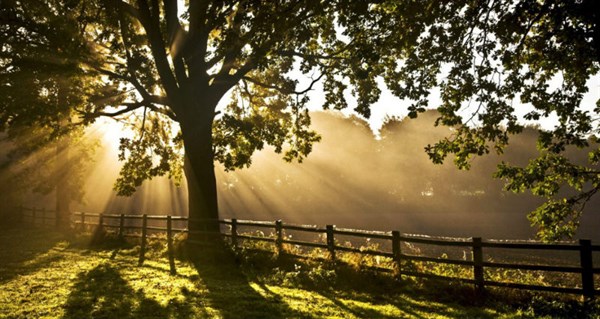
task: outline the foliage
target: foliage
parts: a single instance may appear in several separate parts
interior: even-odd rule
[[[36,126],[49,129],[48,134],[55,137],[77,128],[77,124],[89,124],[94,118],[84,117],[77,118],[74,114],[85,114],[92,105],[106,106],[107,101],[99,99],[99,95],[113,94],[117,92],[114,86],[106,85],[97,77],[97,73],[81,67],[82,63],[96,63],[100,56],[85,39],[86,29],[90,12],[83,10],[77,10],[75,2],[47,1],[44,5],[11,1],[3,1],[0,8],[0,40],[3,44],[0,59],[2,79],[0,83],[0,117],[1,129],[5,130],[15,126],[19,128]],[[77,123],[78,119],[84,123]]]
[[[44,5],[19,6],[13,1],[3,1],[0,5],[0,41],[2,45],[0,60],[0,130],[8,141],[3,155],[7,155],[7,161],[2,163],[1,171],[3,182],[10,182],[11,190],[21,196],[29,190],[46,194],[58,189],[69,194],[65,201],[82,201],[83,195],[81,186],[85,167],[91,162],[96,142],[85,137],[83,126],[91,123],[93,119],[77,117],[93,103],[100,104],[104,102],[95,100],[100,92],[108,93],[112,88],[104,86],[97,74],[80,68],[80,61],[92,61],[98,57],[83,39],[82,31],[85,27],[85,12],[71,10],[70,5],[59,1],[50,1]],[[53,9],[66,5],[66,15]]]
[[[10,27],[3,27],[4,37],[25,47],[7,44],[1,49],[9,55],[41,49],[39,57],[50,56],[57,66],[66,67],[77,76],[68,79],[74,84],[91,74],[103,74],[107,85],[93,86],[79,95],[92,102],[79,109],[86,122],[98,116],[119,117],[129,112],[152,111],[180,124],[181,138],[190,167],[188,179],[201,189],[198,195],[190,188],[190,201],[206,201],[192,206],[214,211],[204,217],[214,218],[217,213],[213,160],[219,160],[228,170],[248,166],[253,153],[269,144],[287,160],[304,158],[320,138],[308,128],[307,94],[320,80],[325,98],[324,108],[344,109],[352,107],[357,114],[369,118],[371,105],[381,96],[380,79],[394,95],[409,102],[409,117],[415,117],[427,107],[436,107],[440,113],[436,123],[453,127],[451,135],[426,148],[433,162],[440,163],[450,154],[459,168],[469,168],[471,157],[504,150],[511,134],[520,133],[523,128],[514,106],[517,101],[532,107],[524,119],[536,121],[555,114],[559,122],[553,130],[539,133],[540,157],[524,169],[503,165],[496,176],[508,180],[508,188],[515,190],[529,189],[548,197],[549,201],[530,216],[532,223],[540,228],[540,237],[550,240],[572,234],[582,205],[600,188],[595,151],[590,154],[590,166],[572,165],[563,153],[568,146],[586,147],[597,130],[598,105],[591,111],[581,104],[588,80],[599,72],[600,31],[597,0],[573,1],[496,0],[488,1],[330,1],[217,1],[189,2],[151,0],[71,1],[54,0],[48,5],[35,5],[22,1],[3,1],[3,10],[15,23],[18,37],[11,37]],[[166,151],[167,145],[173,145],[171,134],[160,134],[161,142],[123,142],[122,156],[126,167],[116,187],[121,194],[129,194],[145,179],[179,170],[177,151]],[[10,119],[16,112],[43,119],[58,113],[46,113],[35,105],[32,109],[0,111],[1,117]],[[36,41],[41,31],[67,39],[67,43]],[[555,198],[564,185],[571,185],[578,193],[565,200]],[[429,105],[430,93],[437,88],[441,91],[441,105]],[[217,110],[218,102],[229,92],[233,92],[229,106]],[[291,74],[298,70],[309,80],[304,87]],[[15,60],[3,58],[2,64],[12,71]],[[5,104],[18,105],[15,97]],[[57,12],[70,12],[63,19]],[[38,90],[44,86],[31,81]],[[59,71],[48,70],[52,77]]]
[[[176,185],[179,185],[182,179],[183,164],[182,145],[181,140],[179,136],[174,136],[173,130],[169,122],[165,121],[157,114],[147,114],[144,112],[143,118],[133,125],[141,126],[139,130],[135,130],[134,137],[124,137],[120,139],[119,154],[118,159],[125,162],[120,171],[120,175],[116,181],[114,187],[118,194],[130,196],[134,193],[137,187],[141,185],[143,181],[151,179],[153,177],[169,174],[169,178],[175,180]]]
[[[556,240],[574,235],[579,225],[579,218],[586,204],[598,191],[597,171],[598,161],[593,159],[593,154],[597,153],[598,149],[590,152],[590,165],[580,165],[573,163],[564,153],[559,155],[551,152],[544,152],[537,158],[530,161],[526,167],[512,167],[504,163],[500,165],[495,176],[510,179],[505,188],[519,193],[529,188],[533,194],[548,198],[545,202],[528,216],[533,225],[538,226],[538,236],[546,240]],[[578,193],[567,198],[557,196],[564,185],[568,185]]]
[[[546,196],[549,201],[530,215],[531,224],[539,227],[541,239],[552,240],[573,234],[583,204],[599,189],[597,161],[593,159],[597,146],[591,151],[589,166],[574,165],[562,154],[568,146],[587,147],[590,143],[589,137],[598,134],[597,118],[598,106],[582,105],[582,96],[589,90],[587,81],[598,74],[600,45],[599,5],[597,1],[525,1],[454,1],[450,3],[431,1],[398,3],[388,8],[400,16],[409,11],[418,13],[406,22],[406,36],[413,39],[412,46],[405,54],[401,63],[388,67],[385,77],[387,86],[399,97],[415,100],[409,108],[411,118],[424,111],[428,103],[429,92],[436,87],[440,89],[442,103],[436,109],[441,113],[436,123],[453,127],[455,131],[448,137],[426,148],[433,162],[440,163],[451,153],[458,168],[468,168],[472,157],[488,153],[492,149],[500,153],[508,143],[510,134],[520,133],[524,128],[517,114],[513,104],[518,101],[532,108],[523,118],[535,121],[555,115],[558,119],[556,127],[549,131],[540,131],[538,146],[541,155],[524,168],[514,167],[507,163],[499,167],[497,177],[507,179],[507,189],[520,191],[529,188],[533,193]],[[578,193],[566,199],[554,199],[564,185],[573,187]]]
[[[12,209],[22,202],[23,197],[31,191],[40,194],[47,195],[60,187],[68,191],[69,201],[80,202],[85,202],[85,195],[81,186],[85,179],[87,170],[94,160],[93,156],[98,142],[86,138],[81,129],[73,129],[56,138],[49,138],[52,134],[50,129],[33,127],[24,132],[13,127],[5,152],[7,160],[0,165],[0,182],[2,186],[2,196],[7,199],[12,193],[16,197]],[[60,162],[65,159],[66,155],[69,163]],[[68,146],[68,150],[63,149]],[[58,154],[62,152],[66,154]]]

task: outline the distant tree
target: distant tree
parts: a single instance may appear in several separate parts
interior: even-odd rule
[[[84,23],[80,12],[65,14],[53,10],[58,7],[58,2],[49,1],[44,5],[31,4],[25,11],[13,1],[3,1],[0,13],[0,41],[2,48],[0,59],[0,130],[8,141],[5,151],[9,161],[3,165],[1,172],[3,180],[10,181],[10,191],[2,194],[16,193],[22,203],[24,193],[31,191],[46,194],[54,192],[56,199],[57,226],[69,227],[69,203],[82,200],[83,169],[91,160],[94,143],[83,139],[83,127],[92,122],[88,119],[75,116],[88,107],[97,94],[106,92],[107,86],[99,81],[99,75],[81,69],[79,63],[94,60],[94,53],[81,38]],[[101,104],[102,100],[94,103]]]
[[[50,129],[44,128],[28,127],[26,132],[11,130],[1,154],[7,158],[0,161],[0,196],[4,213],[14,219],[15,210],[19,205],[28,206],[36,205],[25,201],[33,193],[43,195],[54,195],[55,200],[56,224],[59,228],[70,228],[70,206],[72,202],[84,202],[83,184],[85,180],[85,173],[93,162],[93,156],[96,142],[85,137],[82,130],[72,130],[59,137],[49,138],[52,134]]]
[[[199,219],[216,219],[218,215],[214,160],[221,161],[229,170],[250,164],[252,152],[270,144],[288,160],[303,159],[319,137],[308,129],[307,93],[317,81],[322,81],[325,97],[324,108],[348,108],[348,90],[356,98],[354,110],[365,118],[370,116],[370,107],[381,95],[376,79],[382,78],[388,88],[398,97],[412,101],[409,110],[412,117],[426,109],[431,89],[440,87],[442,101],[438,123],[458,127],[452,135],[426,149],[434,162],[442,162],[448,154],[454,154],[457,166],[467,169],[471,156],[488,153],[491,147],[499,152],[507,145],[509,135],[522,130],[512,105],[515,99],[530,104],[533,110],[525,118],[536,120],[551,114],[558,114],[559,124],[554,131],[540,133],[541,156],[526,168],[502,166],[497,176],[509,179],[508,189],[530,189],[536,194],[549,196],[550,200],[530,216],[543,238],[550,239],[572,234],[579,215],[575,206],[586,201],[597,191],[600,177],[595,169],[571,164],[561,153],[568,145],[587,146],[589,135],[597,133],[597,123],[590,112],[582,111],[581,96],[587,90],[586,81],[598,71],[599,44],[598,1],[506,0],[445,2],[432,0],[330,1],[188,1],[182,6],[178,0],[95,1],[57,0],[46,6],[49,16],[57,18],[57,12],[94,12],[83,16],[82,43],[104,57],[103,61],[78,59],[81,70],[93,70],[106,76],[107,81],[123,90],[133,90],[136,94],[103,96],[108,103],[85,111],[83,117],[120,116],[128,112],[143,112],[137,139],[122,139],[121,159],[126,161],[117,189],[122,194],[131,194],[143,180],[177,170],[181,155],[177,147],[184,148],[189,195],[190,230],[200,229]],[[37,5],[24,1],[3,1],[21,20]],[[562,183],[569,183],[581,192],[569,200],[553,200]],[[289,74],[296,68],[311,79],[303,87]],[[168,120],[179,123],[172,133],[149,137],[147,130],[163,131],[170,126]],[[227,108],[217,109],[218,103],[230,91],[232,98]],[[589,154],[593,165],[600,159],[600,150]],[[563,83],[555,89],[548,86],[554,77]],[[42,25],[51,20],[38,18],[37,22]],[[215,231],[219,226],[213,222],[209,227]]]

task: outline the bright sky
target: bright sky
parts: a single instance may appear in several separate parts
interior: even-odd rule
[[[393,116],[405,117],[408,113],[407,109],[410,102],[401,100],[393,95],[390,91],[386,89],[383,81],[379,81],[380,88],[382,89],[382,93],[378,102],[371,106],[372,113],[371,117],[368,121],[372,130],[376,133],[380,129],[386,117]],[[600,97],[600,74],[588,79],[588,92],[584,97],[581,104],[583,109],[592,111]],[[322,85],[315,85],[315,89],[310,94],[311,101],[309,107],[312,110],[320,110],[324,102],[324,97]],[[517,114],[525,123],[532,124],[537,123],[533,121],[524,121],[523,116],[531,110],[533,106],[526,104],[522,104],[515,100],[515,109]],[[429,101],[429,107],[433,109],[437,107],[441,103],[439,90],[434,90],[430,92]],[[553,128],[557,120],[556,116],[550,117],[536,122],[544,128],[549,129]],[[298,74],[300,82],[299,89],[303,89],[308,84],[308,80],[301,78],[302,74]],[[356,114],[351,110],[353,107],[351,103],[350,109],[344,111],[345,114]],[[348,92],[349,102],[354,100]]]
[[[390,91],[386,89],[385,85],[381,79],[378,83],[382,91],[379,101],[371,106],[372,115],[368,121],[373,131],[376,135],[387,117],[397,116],[401,118],[407,116],[409,103],[394,96]],[[600,73],[587,81],[588,93],[584,95],[581,105],[582,109],[592,111],[600,97]],[[527,121],[523,119],[524,115],[532,110],[532,106],[528,104],[522,104],[515,100],[514,105],[517,115],[525,124],[538,124],[543,128],[548,129],[552,129],[557,122],[557,116],[552,116],[537,121]],[[316,111],[322,110],[322,106],[325,100],[322,83],[317,83],[309,94],[310,101],[308,106],[309,110]],[[290,75],[299,81],[298,91],[304,90],[310,83],[310,79],[298,71],[293,71]],[[429,97],[429,107],[434,110],[441,102],[439,90],[432,90]],[[350,105],[348,109],[341,111],[346,115],[358,115],[352,110],[356,103],[349,90],[347,90],[346,95]],[[229,101],[230,95],[228,94],[220,101],[219,108],[225,107]],[[556,79],[550,86],[557,85],[560,80]],[[465,115],[467,114],[468,110],[466,110]]]

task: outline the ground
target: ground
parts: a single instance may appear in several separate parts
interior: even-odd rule
[[[382,283],[381,278],[353,276],[360,282],[346,283],[341,271],[322,268],[299,269],[308,265],[298,262],[291,271],[271,260],[256,266],[259,256],[235,255],[231,253],[205,253],[211,248],[202,247],[194,248],[195,252],[180,252],[181,258],[176,261],[177,275],[170,275],[168,259],[164,255],[164,241],[151,241],[150,253],[143,265],[138,267],[139,246],[108,244],[89,246],[90,236],[67,235],[47,230],[18,228],[0,231],[0,318],[506,318],[555,317],[553,308],[545,314],[526,306],[503,305],[496,302],[464,301],[468,298],[432,293],[387,278],[388,283]],[[575,313],[570,310],[563,314],[567,317]],[[397,290],[393,285],[405,285]]]

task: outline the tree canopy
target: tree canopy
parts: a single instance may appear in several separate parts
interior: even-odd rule
[[[309,128],[308,93],[318,81],[323,84],[324,108],[342,109],[352,107],[357,114],[369,118],[371,105],[381,97],[380,79],[395,96],[406,100],[412,118],[432,106],[441,113],[436,123],[453,127],[453,134],[426,149],[432,160],[438,164],[451,154],[459,168],[468,168],[471,157],[494,151],[501,152],[511,135],[523,130],[514,106],[522,102],[532,108],[524,118],[535,121],[555,114],[559,122],[553,130],[539,132],[540,156],[524,168],[502,164],[496,176],[507,179],[509,190],[530,190],[549,199],[530,217],[539,228],[542,239],[553,239],[573,234],[583,204],[598,191],[600,176],[597,169],[600,153],[597,148],[590,152],[590,165],[573,164],[562,154],[568,146],[586,147],[598,132],[597,117],[600,106],[585,106],[581,102],[590,78],[598,73],[600,52],[599,3],[593,0],[571,1],[500,0],[451,2],[398,0],[358,1],[259,1],[95,0],[91,1],[55,0],[42,4],[25,1],[2,1],[2,75],[12,75],[28,69],[18,61],[29,61],[35,70],[37,62],[50,62],[58,68],[67,68],[73,76],[59,77],[60,71],[48,69],[47,77],[64,79],[83,101],[58,104],[77,114],[83,125],[100,116],[121,117],[137,111],[137,137],[121,139],[121,159],[126,162],[116,190],[129,195],[145,179],[185,168],[190,200],[191,229],[204,228],[198,220],[218,218],[214,169],[215,159],[230,169],[248,166],[253,152],[270,144],[288,160],[305,158],[320,137]],[[0,116],[3,126],[16,124],[20,118],[48,119],[61,112],[13,96],[17,86],[1,82],[0,89],[7,92],[0,103]],[[33,69],[29,83],[39,95],[47,90]],[[563,185],[574,187],[580,193],[567,199],[555,198]],[[440,89],[442,104],[429,106],[431,90]],[[101,77],[102,85],[79,85],[84,77]],[[303,87],[291,74],[298,70],[310,80]],[[220,100],[230,91],[232,99],[224,109],[217,109]]]
[[[538,227],[542,239],[555,239],[574,234],[583,206],[600,188],[600,172],[598,168],[600,150],[595,142],[599,131],[598,120],[600,101],[593,105],[582,105],[582,97],[588,90],[589,80],[598,73],[600,65],[600,3],[595,1],[454,1],[450,3],[422,3],[422,14],[409,22],[417,25],[415,39],[398,69],[389,76],[398,80],[394,86],[392,81],[385,82],[398,96],[415,100],[410,107],[413,116],[424,110],[430,90],[439,86],[442,103],[436,106],[441,115],[437,123],[458,128],[452,135],[426,148],[430,158],[438,164],[452,153],[459,168],[468,168],[470,157],[487,153],[492,149],[500,153],[508,143],[510,134],[521,133],[524,124],[517,116],[516,104],[530,109],[523,118],[536,121],[553,116],[559,120],[552,130],[539,130],[538,146],[539,156],[524,167],[516,167],[507,162],[500,165],[495,177],[507,179],[507,189],[517,191],[531,190],[534,194],[547,197],[547,202],[530,214],[531,223]],[[591,143],[594,147],[589,152],[589,165],[574,164],[563,154],[568,147],[585,148]],[[565,187],[573,188],[579,193],[566,198],[558,192]],[[598,90],[598,83],[592,83],[593,88]]]
[[[84,13],[80,12],[64,15],[55,10],[56,3],[50,2],[45,6],[19,7],[9,0],[3,4],[1,13],[0,38],[2,49],[0,56],[0,129],[11,142],[2,152],[10,161],[0,164],[2,179],[7,186],[4,195],[22,197],[26,189],[45,194],[54,191],[57,197],[56,210],[58,214],[57,223],[68,223],[68,206],[71,201],[82,201],[81,185],[84,169],[90,161],[94,146],[83,139],[84,125],[92,122],[88,119],[77,117],[106,86],[98,76],[82,69],[78,65],[80,60],[93,60],[95,53],[87,48],[81,32],[84,24],[82,19]]]

